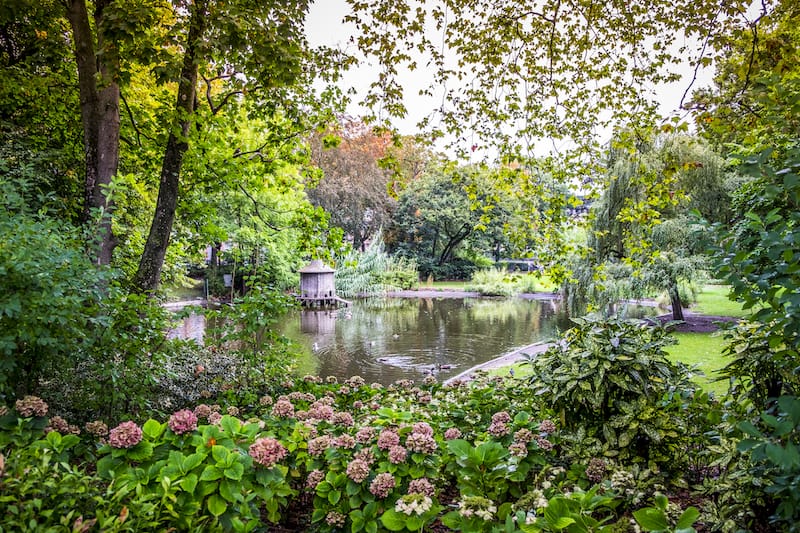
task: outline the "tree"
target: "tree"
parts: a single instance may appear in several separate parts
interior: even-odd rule
[[[355,249],[364,251],[367,239],[388,224],[396,202],[390,193],[394,172],[381,163],[387,156],[392,140],[388,132],[377,134],[362,122],[344,117],[340,129],[315,135],[311,140],[312,160],[323,171],[323,177],[308,189],[309,199],[316,205],[323,208],[330,216],[331,224],[340,227],[351,240]],[[335,146],[331,146],[331,135],[337,136],[339,141]]]
[[[132,81],[146,71],[157,85],[170,93],[172,103],[158,110],[160,129],[154,139],[161,153],[157,199],[148,236],[133,283],[140,290],[150,294],[158,285],[181,191],[182,168],[195,132],[206,126],[237,100],[251,99],[261,105],[255,109],[267,115],[280,114],[290,118],[304,132],[314,123],[318,100],[309,80],[318,75],[336,77],[335,53],[312,51],[304,38],[304,20],[310,2],[222,2],[211,0],[146,5],[128,0],[66,0],[50,5],[50,11],[41,10],[36,2],[24,3],[18,8],[3,11],[0,25],[21,27],[27,34],[34,34],[40,19],[60,14],[68,21],[70,32],[52,32],[60,46],[51,47],[50,61],[63,61],[69,43],[77,77],[84,150],[85,178],[84,219],[99,214],[97,263],[110,263],[115,242],[112,232],[113,181],[124,153],[120,148],[120,132],[126,119],[136,133],[138,122],[123,94],[136,91]],[[331,66],[326,75],[316,68],[317,64]]]
[[[491,194],[489,171],[481,167],[461,167],[445,164],[438,168],[432,168],[419,179],[410,183],[400,195],[393,223],[389,228],[387,242],[393,252],[416,259],[422,275],[433,274],[438,277],[464,277],[472,265],[457,265],[456,260],[459,252],[473,246],[478,255],[491,255],[496,244],[489,238],[498,225],[502,227],[504,210],[483,207],[486,202],[473,191],[480,191],[481,196]]]
[[[683,320],[683,303],[679,290],[679,283],[692,281],[705,268],[704,249],[688,214],[693,210],[715,220],[726,221],[730,215],[730,202],[726,190],[723,160],[699,140],[684,136],[660,137],[651,142],[640,142],[636,152],[610,147],[609,172],[612,176],[607,189],[592,209],[592,228],[588,241],[590,251],[578,269],[584,271],[579,283],[569,288],[581,294],[571,296],[576,308],[589,297],[602,305],[612,305],[621,297],[643,297],[654,291],[666,291],[670,299],[674,320]],[[642,217],[654,218],[658,223],[650,225],[638,224]],[[657,196],[664,198],[658,203],[644,199]],[[658,194],[646,190],[652,187]],[[598,282],[598,270],[602,273]]]

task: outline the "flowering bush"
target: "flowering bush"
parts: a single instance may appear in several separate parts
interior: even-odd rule
[[[128,421],[122,423],[110,431],[109,438],[109,443],[112,448],[130,448],[140,443],[142,439],[142,430],[133,421]]]
[[[197,427],[198,417],[193,411],[187,410],[181,410],[170,416],[168,423],[169,428],[176,434],[180,435],[194,431]]]

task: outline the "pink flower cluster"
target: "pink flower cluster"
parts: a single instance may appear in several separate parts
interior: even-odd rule
[[[401,464],[406,460],[407,452],[405,448],[399,445],[390,447],[388,454],[389,461],[393,464]]]
[[[361,460],[370,465],[374,463],[376,459],[373,453],[371,448],[363,448],[354,454],[354,460]]]
[[[249,448],[249,454],[255,462],[266,467],[271,467],[287,456],[287,450],[277,439],[265,437],[257,439]]]
[[[338,425],[346,427],[351,427],[354,425],[354,421],[353,417],[350,413],[346,412],[335,412],[332,417],[331,422]]]
[[[548,420],[543,420],[539,425],[539,430],[543,433],[550,434],[556,432],[556,426],[552,421]]]
[[[320,420],[330,421],[334,414],[334,410],[331,406],[319,401],[315,402],[309,407],[308,416],[315,419]]]
[[[115,448],[130,448],[140,443],[143,435],[142,431],[136,423],[132,421],[126,421],[111,430],[109,436],[109,444]]]
[[[197,428],[198,418],[193,411],[186,409],[175,412],[171,415],[168,421],[168,427],[175,433],[179,435],[192,432]]]
[[[427,478],[423,477],[418,479],[410,480],[408,488],[408,494],[422,494],[430,497],[434,497],[435,489],[433,485]]]
[[[352,480],[357,483],[360,483],[369,477],[370,467],[364,460],[356,459],[349,463],[346,469],[346,475]]]
[[[322,471],[317,469],[310,471],[306,479],[306,488],[312,491],[316,489],[317,485],[325,479],[325,473]]]
[[[272,409],[272,415],[283,418],[288,418],[293,416],[295,411],[292,403],[288,400],[278,400],[275,404]]]
[[[462,436],[462,432],[457,428],[453,427],[447,429],[444,434],[444,438],[447,440],[453,440],[458,439]]]
[[[331,447],[332,443],[331,438],[327,435],[323,435],[313,439],[308,442],[308,451],[309,455],[314,456],[318,456],[323,454],[327,448]]]
[[[355,437],[357,442],[361,444],[366,444],[370,442],[374,438],[377,431],[376,428],[369,426],[364,426],[357,431]]]
[[[392,474],[384,472],[386,473],[381,473],[376,476],[371,483],[369,489],[373,495],[379,498],[386,498],[396,486],[396,481]]]
[[[15,401],[15,408],[20,415],[25,418],[37,416],[45,416],[48,411],[48,405],[40,398],[35,396],[27,395],[23,399]]]
[[[325,520],[328,525],[336,527],[341,527],[345,525],[346,521],[346,516],[336,511],[329,511],[326,516]]]
[[[353,449],[357,444],[355,439],[350,435],[346,434],[342,434],[335,439],[335,445],[340,448],[347,449]]]
[[[392,446],[400,445],[400,437],[394,430],[390,429],[385,429],[381,431],[378,437],[377,444],[378,448],[382,450],[389,450]]]
[[[413,452],[432,454],[437,450],[438,446],[433,436],[425,433],[412,432],[406,439],[406,447]]]
[[[194,413],[198,419],[207,420],[213,411],[209,405],[200,403],[194,408]]]

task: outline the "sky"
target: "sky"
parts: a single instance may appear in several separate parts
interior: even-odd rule
[[[351,51],[355,51],[354,45],[349,43],[349,38],[354,32],[354,27],[343,22],[343,18],[349,13],[349,7],[345,0],[319,0],[312,5],[307,21],[307,36],[311,44],[347,48]],[[441,97],[423,97],[418,95],[419,90],[426,87],[431,76],[422,69],[411,72],[401,73],[401,82],[404,88],[405,100],[408,116],[402,119],[393,119],[392,124],[403,134],[412,134],[418,132],[416,124],[440,104]],[[694,69],[687,64],[681,71],[682,80],[673,84],[656,88],[657,98],[661,104],[660,111],[663,116],[669,116],[676,113],[680,114],[679,108],[681,99],[687,88],[691,85],[691,91],[710,84],[714,73],[710,68],[697,72],[697,78],[692,84],[692,79],[695,75]],[[357,117],[366,113],[357,103],[365,93],[371,81],[376,78],[377,68],[371,65],[364,65],[348,73],[345,79],[346,85],[354,87],[357,93],[348,113]]]

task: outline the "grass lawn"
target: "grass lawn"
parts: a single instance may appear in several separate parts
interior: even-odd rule
[[[729,292],[729,286],[725,285],[704,285],[700,293],[697,298],[698,302],[690,307],[693,312],[710,315],[738,317],[745,316],[750,313],[742,308],[742,303],[729,300],[727,296]]]
[[[722,351],[724,340],[722,334],[718,333],[673,333],[679,344],[668,347],[667,351],[673,361],[678,361],[690,366],[697,365],[698,370],[703,372],[705,376],[698,376],[695,381],[703,387],[706,391],[715,393],[718,397],[727,392],[728,382],[715,382],[711,380],[719,376],[717,372],[727,364],[722,355]]]

